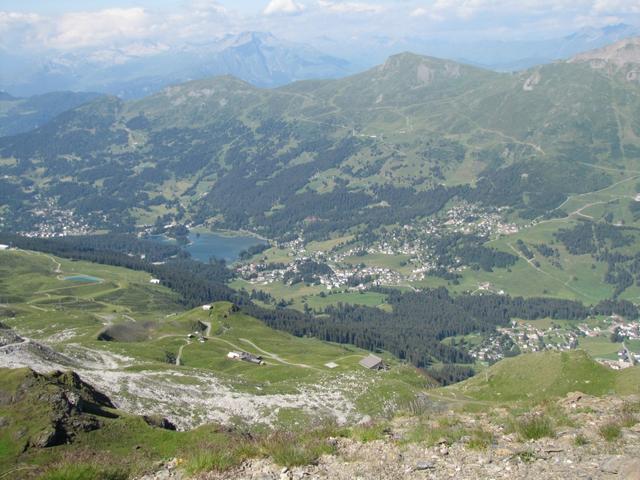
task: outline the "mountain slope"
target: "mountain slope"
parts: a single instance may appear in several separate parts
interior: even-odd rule
[[[0,137],[18,134],[34,129],[44,124],[64,111],[69,110],[96,98],[99,94],[93,93],[55,92],[24,98],[17,98],[0,92]]]
[[[524,401],[529,402],[538,402],[547,399],[562,397],[576,391],[599,396],[611,394],[627,395],[640,393],[640,367],[633,367],[620,371],[612,370],[596,362],[582,350],[565,352],[546,352],[519,356],[503,360],[477,376],[443,390],[477,400],[504,402]]]
[[[435,213],[453,196],[498,207],[507,206],[526,219],[549,214],[571,194],[596,190],[612,183],[608,168],[633,167],[640,158],[640,85],[619,76],[608,76],[582,62],[556,63],[516,74],[500,74],[443,60],[403,53],[366,72],[339,80],[307,81],[272,90],[259,89],[231,77],[218,77],[170,87],[150,97],[129,103],[107,98],[66,113],[34,132],[0,140],[6,186],[17,193],[6,199],[27,208],[36,204],[33,194],[37,192],[86,217],[101,212],[103,221],[91,220],[96,225],[112,225],[117,214],[128,225],[144,210],[147,216],[162,212],[200,223],[212,221],[229,228],[251,228],[276,237],[301,226],[320,235],[362,224],[381,226]],[[31,191],[23,178],[29,178],[39,186]],[[19,220],[7,211],[9,225]],[[393,208],[369,208],[380,203]],[[119,215],[125,208],[133,217]]]

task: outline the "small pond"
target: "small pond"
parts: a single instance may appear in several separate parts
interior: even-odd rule
[[[89,275],[79,274],[80,275],[76,275],[64,277],[64,280],[81,283],[98,283],[102,281],[102,279],[100,278],[94,277]]]

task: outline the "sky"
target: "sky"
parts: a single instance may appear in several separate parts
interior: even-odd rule
[[[0,48],[6,51],[22,52],[55,50],[60,51],[130,45],[140,49],[163,48],[186,42],[199,42],[226,34],[252,30],[269,32],[288,40],[317,44],[324,40],[356,42],[365,37],[425,37],[466,39],[481,38],[509,40],[524,40],[554,38],[587,27],[599,27],[621,23],[640,25],[640,0],[303,0],[82,0],[0,0]]]

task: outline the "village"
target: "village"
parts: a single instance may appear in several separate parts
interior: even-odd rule
[[[509,356],[546,350],[566,351],[581,348],[581,339],[587,338],[598,339],[615,344],[611,350],[617,350],[617,358],[596,358],[599,362],[615,369],[627,368],[640,362],[640,352],[633,352],[627,346],[626,342],[640,340],[640,321],[627,321],[616,314],[596,322],[572,324],[568,326],[553,322],[546,328],[538,327],[533,322],[513,321],[509,327],[496,328],[496,333],[487,338],[481,343],[470,348],[470,355],[478,361],[491,364]]]
[[[403,285],[422,280],[431,272],[444,270],[452,274],[460,273],[468,267],[459,259],[452,263],[439,257],[434,250],[435,243],[448,235],[455,234],[472,235],[488,240],[500,235],[510,235],[518,232],[518,225],[503,222],[503,209],[486,209],[465,201],[447,210],[444,215],[419,221],[414,224],[382,229],[371,242],[361,239],[336,246],[328,251],[311,251],[306,248],[303,233],[291,241],[275,244],[279,249],[288,252],[289,261],[273,263],[255,260],[239,265],[236,270],[240,277],[254,285],[266,285],[276,282],[292,283],[290,279],[299,279],[310,262],[324,266],[311,275],[311,283],[324,286],[328,290],[348,287],[353,290],[365,290],[370,287]],[[400,269],[364,263],[366,257],[376,255],[409,257],[401,273]]]
[[[54,200],[50,199],[45,199],[40,206],[31,210],[32,217],[30,226],[28,230],[17,232],[19,234],[26,237],[49,238],[91,234],[94,230],[85,219],[78,215],[74,210],[68,209],[64,209],[57,207]]]

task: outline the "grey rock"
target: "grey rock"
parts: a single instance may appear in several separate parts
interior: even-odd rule
[[[607,458],[602,462],[600,466],[600,470],[605,473],[614,474],[618,474],[625,461],[625,457],[618,455],[614,455],[616,456],[611,456]]]
[[[431,470],[436,468],[434,463],[427,461],[422,461],[417,463],[414,469],[414,470],[419,471],[427,470]]]
[[[621,479],[626,480],[640,480],[640,459],[635,458],[626,460],[621,466],[619,472]]]

